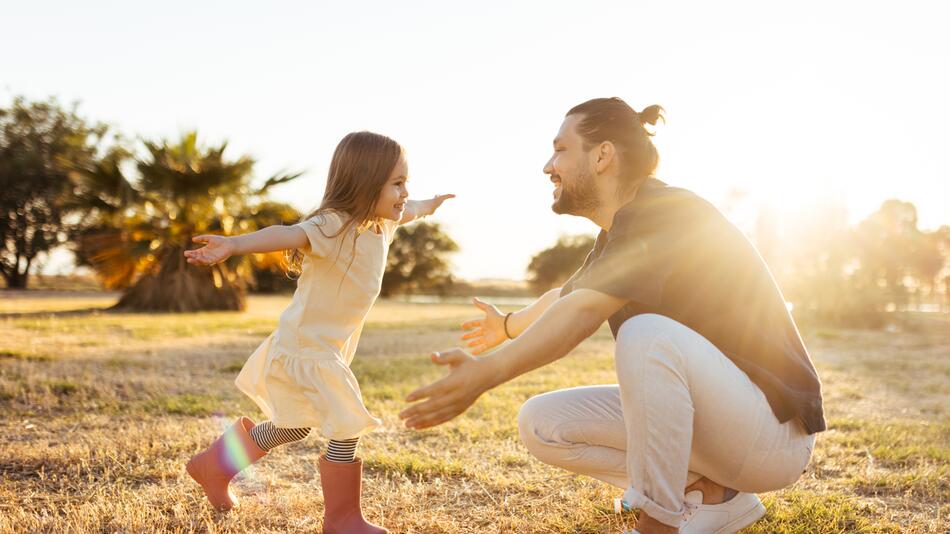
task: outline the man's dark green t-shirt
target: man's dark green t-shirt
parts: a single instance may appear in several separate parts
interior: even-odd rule
[[[649,179],[639,189],[634,199],[616,212],[609,232],[602,231],[583,265],[562,288],[563,296],[576,289],[586,288],[627,300],[626,304],[608,319],[614,338],[627,318],[648,313],[666,316],[690,328],[710,341],[763,391],[776,417],[782,423],[799,416],[809,434],[826,429],[819,379],[779,289],[762,258],[742,233],[708,202],[687,190],[671,187],[656,179]]]

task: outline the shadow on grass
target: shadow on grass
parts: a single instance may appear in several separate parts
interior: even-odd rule
[[[6,312],[0,313],[0,319],[35,318],[51,318],[76,317],[101,314],[106,313],[115,313],[121,311],[113,308],[115,307],[94,307],[69,310],[45,310],[26,312]]]

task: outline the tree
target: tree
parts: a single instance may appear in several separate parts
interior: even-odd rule
[[[932,232],[920,232],[914,239],[912,250],[912,255],[909,259],[909,272],[915,282],[914,286],[914,297],[918,306],[928,299],[932,300],[934,304],[939,304],[938,288],[940,284],[940,276],[950,258],[944,246],[945,241],[950,245],[950,227],[944,226]]]
[[[796,217],[791,229],[775,241],[781,244],[781,256],[771,270],[779,280],[785,297],[794,303],[794,312],[799,319],[807,317],[819,322],[851,326],[874,327],[884,325],[889,311],[920,308],[925,304],[940,306],[940,292],[947,267],[949,243],[945,245],[944,229],[927,233],[918,229],[916,208],[912,203],[891,199],[855,227],[848,227],[843,204],[818,204],[806,216]]]
[[[529,282],[532,289],[536,294],[540,294],[565,282],[583,263],[587,255],[594,246],[595,237],[587,235],[563,236],[558,239],[555,245],[540,252],[533,256],[527,269]]]
[[[38,256],[63,243],[67,238],[64,220],[69,214],[68,198],[70,186],[67,176],[70,166],[90,164],[97,156],[97,148],[108,130],[106,126],[100,124],[90,125],[76,114],[76,105],[70,110],[63,110],[55,99],[30,103],[18,96],[9,109],[0,109],[0,271],[8,288],[27,288],[30,269]]]
[[[950,312],[950,226],[943,225],[929,234],[929,238],[936,242],[936,247],[944,259],[942,271],[937,273],[933,291],[934,297],[934,303],[938,310]],[[942,285],[942,299],[939,290]]]
[[[192,247],[192,236],[208,233],[228,235],[257,230],[262,200],[271,187],[295,179],[299,174],[273,176],[257,189],[250,184],[254,161],[246,155],[232,161],[223,156],[228,143],[208,148],[199,145],[196,132],[188,132],[177,142],[144,142],[145,157],[136,160],[137,180],[127,179],[122,169],[128,154],[116,152],[94,164],[75,168],[71,176],[76,186],[74,201],[86,210],[83,227],[76,232],[76,253],[79,258],[93,267],[107,287],[126,290],[115,307],[129,310],[183,312],[201,310],[239,310],[244,308],[246,286],[251,278],[251,258],[235,257],[212,267],[199,267],[186,262],[182,251]]]
[[[284,252],[274,252],[265,254],[255,254],[250,257],[252,272],[250,283],[251,289],[255,291],[269,293],[285,291],[293,291],[296,287],[296,280],[289,277],[286,271],[286,257]],[[265,201],[251,208],[249,214],[258,228],[274,225],[282,225],[293,224],[299,221],[301,213],[293,207],[287,204],[270,201]]]
[[[453,282],[448,255],[459,250],[458,244],[442,231],[439,223],[419,222],[414,224],[399,227],[394,241],[390,248],[384,277],[382,282],[381,295],[388,296],[401,293],[433,291],[443,295]]]
[[[889,198],[881,206],[854,229],[858,267],[854,272],[853,281],[872,291],[876,290],[880,295],[877,307],[887,310],[919,309],[925,304],[940,306],[940,286],[950,258],[947,241],[950,230],[944,227],[929,233],[919,229],[916,207],[911,203]]]
[[[805,211],[788,215],[787,220],[795,220],[780,233],[756,230],[756,246],[767,261],[771,271],[778,281],[784,297],[793,304],[793,312],[797,319],[856,326],[877,326],[883,321],[880,291],[877,287],[863,287],[860,280],[853,276],[858,250],[853,231],[848,225],[846,207],[840,199],[825,199],[817,202]],[[764,208],[759,218],[767,218],[773,215]]]

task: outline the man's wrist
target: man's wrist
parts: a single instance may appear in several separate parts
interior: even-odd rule
[[[514,312],[510,312],[505,315],[503,322],[503,328],[505,336],[508,340],[512,340],[516,337],[510,333],[509,326],[509,321],[510,317],[514,314]]]

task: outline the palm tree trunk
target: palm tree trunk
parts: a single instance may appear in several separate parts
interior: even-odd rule
[[[246,301],[246,292],[241,280],[225,263],[207,268],[188,264],[183,255],[183,247],[170,246],[163,249],[156,269],[151,272],[143,274],[122,296],[113,309],[135,311],[184,312],[215,310],[241,311],[245,309]]]

